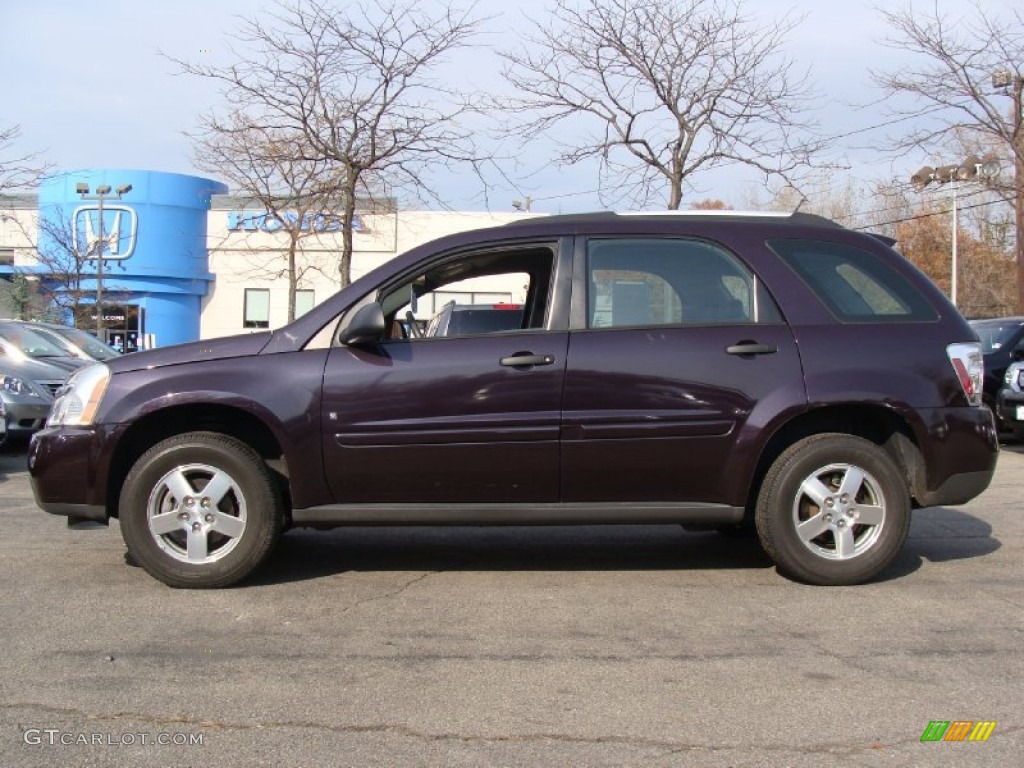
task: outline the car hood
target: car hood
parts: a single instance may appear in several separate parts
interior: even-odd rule
[[[37,381],[65,381],[69,374],[68,370],[42,361],[30,360],[19,361],[6,358],[0,362],[0,375],[5,375]]]
[[[258,354],[268,342],[273,334],[269,331],[257,333],[245,334],[196,342],[180,344],[152,350],[130,353],[104,362],[114,373],[156,368],[206,360],[248,356]]]

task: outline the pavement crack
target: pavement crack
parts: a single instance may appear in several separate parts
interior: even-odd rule
[[[393,589],[388,592],[361,599],[340,611],[339,615],[345,614],[366,604],[388,600],[398,596],[415,585],[431,577],[446,571],[427,571],[407,581],[397,588]]]

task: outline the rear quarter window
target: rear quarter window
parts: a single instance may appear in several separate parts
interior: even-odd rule
[[[877,254],[852,245],[830,242],[798,240],[772,240],[767,243],[804,281],[838,320],[848,323],[869,322],[923,322],[937,319],[936,311],[924,296],[901,274]]]

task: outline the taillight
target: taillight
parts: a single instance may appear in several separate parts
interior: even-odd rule
[[[984,365],[981,345],[977,342],[967,342],[947,345],[947,354],[969,404],[974,405],[980,405],[982,401],[982,394],[984,371]]]

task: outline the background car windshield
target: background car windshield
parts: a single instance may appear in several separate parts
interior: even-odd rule
[[[0,336],[15,346],[21,351],[27,355],[38,358],[53,357],[67,357],[68,353],[41,335],[28,329],[12,325],[0,327]]]
[[[95,337],[81,329],[68,327],[56,331],[76,344],[87,354],[91,357],[97,360],[104,360],[119,356],[117,352],[101,342]]]
[[[1001,321],[975,321],[971,323],[982,344],[984,354],[988,354],[1001,348],[1009,341],[1022,324],[1020,321],[1009,322]]]

